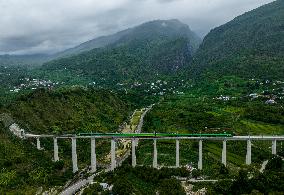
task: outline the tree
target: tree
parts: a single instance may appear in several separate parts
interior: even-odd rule
[[[221,164],[220,167],[219,173],[222,175],[227,175],[229,172],[228,168],[223,164]]]
[[[185,192],[179,181],[175,179],[171,178],[172,179],[166,179],[162,180],[162,181],[159,186],[159,194],[162,195],[184,195],[185,193]]]
[[[221,194],[230,194],[231,188],[233,182],[230,180],[219,180],[218,182],[214,184],[213,188],[216,193]]]
[[[239,173],[236,179],[233,183],[231,188],[231,192],[233,192],[235,194],[241,194],[250,193],[251,189],[251,185],[247,175],[248,174],[246,170],[242,169],[239,172]]]
[[[196,179],[198,177],[201,175],[201,171],[197,169],[193,169],[195,170],[192,170],[192,177]]]
[[[114,185],[112,190],[114,194],[123,195],[128,195],[133,193],[134,189],[132,185],[128,180],[123,178],[119,178],[119,179],[115,181],[113,185]]]
[[[273,158],[269,160],[266,166],[265,170],[281,171],[284,171],[284,168],[282,158],[278,156],[274,156]]]
[[[83,195],[95,195],[99,193],[97,192],[102,192],[103,190],[102,186],[98,183],[93,183],[95,184],[90,185],[88,188],[83,191]]]

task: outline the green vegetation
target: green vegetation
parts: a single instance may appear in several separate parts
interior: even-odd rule
[[[121,31],[111,35],[99,37],[81,44],[73,48],[66,50],[55,55],[55,56],[59,57],[63,57],[70,56],[82,53],[97,48],[102,48],[107,46],[114,47],[123,44],[131,42],[137,39],[146,40],[152,40],[158,37],[179,37],[177,36],[187,37],[190,41],[190,48],[194,53],[197,49],[201,42],[201,40],[195,33],[190,30],[188,26],[175,19],[170,20],[156,20],[144,23],[138,26]]]
[[[283,129],[284,125],[283,121],[284,111],[280,104],[269,105],[264,103],[265,101],[261,99],[250,100],[247,96],[243,97],[237,97],[233,99],[225,101],[216,99],[214,96],[207,96],[191,94],[187,94],[178,97],[174,96],[165,97],[159,104],[154,106],[152,110],[145,118],[145,122],[144,131],[149,132],[168,132],[189,133],[232,132],[232,133],[245,135],[250,134],[258,134],[261,132],[264,134],[284,134]]]
[[[282,194],[284,185],[283,181],[284,175],[284,168],[283,170],[284,165],[283,160],[279,157],[273,156],[269,161],[263,173],[261,173],[257,170],[253,169],[250,167],[240,169],[236,175],[235,175],[233,180],[229,179],[220,180],[216,183],[212,184],[207,183],[199,184],[197,188],[206,187],[210,194]]]
[[[181,185],[179,181],[172,177],[177,176],[185,177],[191,175],[187,170],[183,168],[179,169],[173,169],[163,168],[159,170],[143,166],[141,167],[132,168],[130,165],[124,164],[123,166],[117,169],[113,172],[105,173],[94,179],[98,182],[105,183],[110,183],[114,185],[111,193],[118,194],[152,194],[156,194],[157,190],[161,194],[165,195],[166,194],[185,194],[184,190]],[[84,191],[84,194],[88,194],[95,193],[99,192],[97,185],[94,185]]]
[[[85,89],[79,87],[75,87],[70,89],[62,89],[54,91],[50,91],[42,89],[27,95],[22,96],[8,106],[3,108],[2,112],[10,114],[20,126],[30,132],[34,132],[44,134],[53,134],[72,133],[98,131],[105,132],[109,132],[117,130],[118,126],[122,124],[127,118],[130,113],[130,108],[127,103],[125,103],[115,94],[103,90]]]
[[[210,31],[210,32],[204,39],[195,57],[195,64],[191,69],[191,73],[203,75],[203,78],[207,78],[215,79],[220,77],[233,75],[248,78],[280,79],[284,77],[284,71],[283,67],[284,59],[284,49],[283,47],[284,43],[283,34],[284,2],[281,0],[276,1],[246,13],[225,24]]]
[[[78,54],[72,56],[51,61],[43,65],[42,70],[42,77],[47,78],[49,74],[52,80],[53,76],[59,74],[62,80],[69,83],[79,79],[86,80],[93,83],[94,82],[98,85],[102,85],[111,86],[119,84],[125,84],[137,82],[147,82],[175,75],[180,69],[187,66],[191,60],[200,43],[200,39],[189,29],[187,25],[183,24],[176,20],[162,21],[159,20],[146,23],[131,29],[116,34],[111,36],[119,36],[119,39],[114,38],[109,45]],[[92,42],[87,42],[79,47],[86,46]],[[71,77],[67,75],[72,75]]]
[[[185,38],[178,38],[174,39],[164,38],[162,39],[157,39],[149,41],[145,40],[140,40],[126,44],[113,48],[109,48],[95,49],[91,51],[67,58],[63,58],[58,60],[52,61],[44,65],[42,69],[44,72],[43,76],[46,77],[46,71],[51,73],[52,75],[60,73],[61,77],[67,82],[74,82],[71,80],[80,78],[87,79],[91,82],[94,82],[99,85],[115,85],[119,83],[125,84],[126,83],[138,81],[150,81],[165,75],[174,74],[179,67],[186,66],[191,57],[191,54],[187,52],[187,42]],[[66,72],[74,76],[72,77],[66,77],[65,76]]]
[[[146,116],[142,132],[179,133],[230,133],[234,135],[284,135],[284,87],[283,24],[284,2],[278,0],[236,18],[232,21],[213,30],[206,36],[200,48],[196,53],[200,40],[187,26],[175,20],[165,21],[153,21],[99,40],[90,41],[59,55],[65,57],[45,63],[41,68],[31,70],[12,66],[0,68],[0,111],[11,115],[20,126],[29,132],[44,134],[60,134],[90,132],[117,132],[120,125],[127,121],[133,110],[156,102],[152,109]],[[137,150],[137,163],[143,167],[133,168],[129,166],[130,159],[121,167],[112,172],[102,174],[94,179],[98,182],[113,184],[112,194],[171,194],[185,194],[184,190],[175,176],[199,178],[203,176],[209,179],[219,179],[217,183],[194,184],[195,190],[205,186],[210,194],[282,193],[283,189],[283,162],[281,158],[271,155],[271,142],[254,141],[252,147],[252,166],[244,166],[246,150],[246,142],[227,142],[227,168],[220,164],[222,142],[203,141],[203,170],[190,172],[184,168],[155,170],[144,165],[152,165],[153,145],[152,140],[144,140],[139,142]],[[1,140],[0,147],[0,193],[35,193],[40,185],[45,189],[63,184],[74,176],[71,172],[71,140],[59,140],[59,154],[61,161],[55,163],[51,161],[53,144],[51,139],[41,139],[43,150],[39,151],[35,150],[35,140],[18,140],[7,133],[5,128],[1,126],[0,136]],[[198,150],[198,142],[182,140],[180,144],[180,164],[197,168]],[[170,140],[164,141],[158,140],[158,164],[162,166],[175,166],[175,142]],[[79,169],[86,168],[90,163],[90,140],[78,140],[77,144]],[[97,157],[100,162],[108,162],[105,158],[110,149],[109,140],[97,141]],[[101,186],[96,183],[85,190],[84,194],[92,194],[102,190]],[[270,158],[264,173],[259,173],[260,164]],[[1,65],[8,63],[15,65],[7,56],[1,56]],[[278,155],[283,155],[282,143],[277,142]],[[137,112],[131,124],[137,124],[141,113]],[[100,47],[94,48],[94,42],[99,43]]]
[[[104,90],[97,90],[89,88],[74,87],[48,91],[43,89],[37,90],[32,93],[20,96],[9,105],[1,107],[1,113],[7,113],[23,128],[29,133],[48,134],[56,134],[75,133],[92,131],[103,132],[117,131],[122,123],[127,120],[130,114],[131,106],[120,99],[117,94],[108,92]],[[57,186],[62,186],[67,179],[72,179],[73,175],[72,173],[71,150],[71,140],[58,140],[60,161],[55,163],[51,161],[53,157],[53,140],[49,138],[42,138],[41,143],[42,151],[37,151],[35,145],[35,139],[30,139],[18,142],[14,136],[6,136],[0,141],[3,145],[0,152],[6,152],[2,156],[3,169],[1,173],[0,185],[3,185],[3,192],[15,193],[16,187],[28,193],[34,193],[37,188],[41,186],[46,189]],[[82,169],[90,165],[90,140],[77,140],[77,147],[79,168]],[[96,143],[97,148],[96,152],[98,161],[108,163],[103,161],[110,150],[110,143],[106,140],[101,140]],[[10,140],[14,142],[19,143],[14,145],[9,144]],[[25,181],[17,181],[24,178],[31,178]],[[1,131],[9,131],[5,128],[1,127]],[[26,163],[21,166],[22,160],[19,158],[24,158],[23,163]],[[19,177],[16,181],[14,177]],[[35,164],[27,164],[33,162]],[[22,168],[27,166],[30,168]],[[24,170],[19,172],[21,168]]]
[[[18,94],[10,93],[9,91],[10,89],[14,89],[14,86],[17,86],[26,75],[27,77],[27,70],[26,68],[16,67],[5,67],[0,65],[0,84],[1,82],[0,89],[0,106],[6,104],[10,103]]]
[[[0,194],[4,194],[8,193],[15,194],[34,194],[41,186],[43,190],[47,190],[51,187],[60,186],[64,185],[67,180],[73,176],[72,172],[64,161],[52,162],[52,153],[47,151],[40,151],[36,150],[34,145],[28,140],[20,140],[10,135],[4,127],[0,123],[0,168],[1,166],[0,175]]]

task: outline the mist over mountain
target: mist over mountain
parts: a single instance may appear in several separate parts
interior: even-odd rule
[[[33,67],[42,65],[45,61],[46,62],[54,57],[46,54],[35,54],[33,55],[0,55],[0,66],[18,66]]]
[[[223,25],[211,30],[203,41],[185,24],[176,19],[150,21],[114,34],[93,39],[74,47],[53,55],[0,55],[0,141],[0,172],[0,194],[101,194],[165,194],[169,195],[184,194],[283,194],[284,184],[284,150],[282,146],[284,129],[284,0],[279,0],[243,14]],[[86,39],[86,35],[74,33],[85,28],[92,34],[98,34],[98,30],[107,24],[114,31],[119,19],[113,16],[111,20],[85,17],[94,26],[101,22],[97,29],[84,26],[84,20],[77,20],[77,25],[65,23],[61,20],[58,24],[70,25],[69,35],[64,34],[66,29],[57,33],[57,29],[47,35],[55,34],[55,37],[39,37],[34,45],[43,40],[58,40],[45,42],[47,47],[31,47],[34,38],[39,36],[36,32],[33,38],[19,26],[25,37],[14,39],[12,30],[8,30],[10,37],[5,38],[6,42],[0,44],[4,51],[18,51],[25,42],[26,46],[20,51],[59,51],[54,48],[68,48],[70,37],[76,37],[74,44]],[[249,4],[256,0],[240,3],[236,0],[227,1],[223,0],[209,3],[200,1],[195,4],[206,4],[212,13],[229,16],[228,12],[240,9],[224,9],[219,13],[213,11],[218,3],[225,7],[235,1],[236,5]],[[156,1],[128,1],[154,6],[157,2],[173,6],[178,2],[190,5],[189,1],[160,0]],[[85,2],[61,1],[64,8],[73,4],[81,18],[79,6]],[[203,17],[213,20],[210,13],[206,9],[202,9]],[[53,25],[41,21],[36,30]],[[104,7],[106,2],[97,2],[99,12]],[[177,13],[184,9],[188,12],[187,6],[174,8]],[[111,13],[121,17],[121,12],[116,12],[111,8]],[[37,17],[42,14],[32,12],[32,8],[27,10]],[[52,7],[61,5],[49,2]],[[143,7],[135,5],[141,10],[147,12]],[[64,17],[69,18],[67,13],[63,12]],[[96,12],[91,6],[90,13]],[[196,20],[203,21],[196,15]],[[167,14],[166,10],[158,9]]]
[[[190,30],[188,26],[176,20],[155,20],[115,34],[110,36],[99,38],[82,44],[61,54],[64,56],[74,55],[69,57],[55,60],[44,64],[43,69],[51,71],[60,71],[58,70],[70,71],[75,74],[79,74],[83,77],[87,77],[96,80],[101,79],[116,82],[121,82],[129,80],[136,81],[150,79],[165,75],[170,75],[174,74],[180,69],[189,66],[191,60],[199,45],[201,40],[195,33]]]
[[[180,37],[185,37],[189,39],[193,51],[196,51],[201,41],[201,40],[195,33],[190,30],[188,26],[175,19],[170,20],[157,20],[149,22],[144,23],[138,26],[124,30],[108,36],[104,36],[96,38],[81,44],[73,48],[71,48],[57,54],[60,57],[68,56],[81,53],[87,51],[97,48],[108,46],[117,46],[129,42],[140,39],[148,40],[152,40],[161,37],[173,38]]]

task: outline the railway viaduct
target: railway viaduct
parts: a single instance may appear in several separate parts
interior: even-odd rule
[[[77,139],[91,139],[91,171],[95,173],[97,169],[96,150],[96,140],[101,139],[111,139],[111,162],[110,169],[113,170],[117,167],[117,163],[115,155],[116,145],[116,141],[120,139],[130,139],[132,148],[131,154],[132,158],[132,166],[135,167],[136,165],[136,148],[138,140],[143,140],[147,139],[153,140],[153,167],[158,169],[158,161],[157,140],[176,140],[176,167],[180,167],[180,161],[179,146],[181,140],[193,140],[198,141],[199,145],[198,169],[202,169],[202,162],[203,148],[202,150],[203,141],[219,141],[223,143],[222,152],[222,156],[221,161],[226,167],[227,159],[227,151],[226,147],[228,141],[247,141],[247,148],[245,164],[250,165],[251,163],[251,159],[252,141],[272,141],[272,154],[276,155],[277,145],[277,141],[284,141],[284,136],[239,136],[223,137],[201,136],[196,137],[188,136],[145,136],[145,134],[141,134],[137,133],[137,134],[129,136],[120,134],[119,136],[111,135],[102,135],[80,136],[76,135],[72,136],[68,135],[64,136],[45,135],[41,135],[25,134],[26,138],[33,138],[37,140],[37,149],[41,149],[40,138],[53,138],[54,148],[54,161],[59,161],[58,144],[58,139],[72,139],[72,156],[73,172],[77,172],[78,168],[76,142]]]

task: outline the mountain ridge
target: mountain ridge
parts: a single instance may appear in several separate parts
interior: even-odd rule
[[[175,36],[188,37],[192,42],[192,51],[195,52],[199,46],[201,40],[187,25],[182,23],[176,19],[172,19],[170,20],[157,20],[149,21],[133,27],[108,35],[101,36],[87,41],[68,49],[58,52],[54,54],[40,54],[14,55],[4,54],[6,55],[0,55],[0,65],[7,66],[11,65],[16,66],[22,65],[27,66],[30,64],[33,66],[38,66],[52,60],[69,57],[93,50],[94,49],[106,47],[116,47],[126,43],[127,42],[135,40],[137,36],[144,36],[145,39],[148,32],[149,36],[147,37],[153,36],[152,30],[156,30],[156,35],[158,34],[162,35],[162,31],[167,28],[168,34],[166,32],[165,35],[171,36]],[[146,28],[150,26],[152,27],[156,25],[160,25],[164,27],[160,29],[151,28],[147,30]],[[143,32],[139,32],[141,29]],[[183,33],[180,33],[182,29]]]
[[[189,65],[192,58],[199,44],[200,40],[189,28],[188,26],[176,20],[158,20],[146,23],[126,31],[132,31],[111,44],[101,48],[96,48],[92,50],[68,57],[57,59],[44,64],[42,70],[47,71],[64,72],[68,71],[81,77],[88,78],[94,82],[101,82],[97,80],[104,80],[112,85],[120,82],[139,81],[153,80],[164,76],[175,75],[181,69]]]
[[[119,31],[113,34],[98,37],[82,43],[74,47],[58,53],[56,56],[61,57],[67,57],[71,55],[75,55],[84,52],[89,51],[96,48],[100,48],[112,45],[112,46],[116,46],[128,40],[129,38],[133,40],[137,37],[140,32],[138,31],[143,31],[150,34],[154,31],[159,31],[157,25],[161,25],[165,28],[169,27],[171,30],[171,35],[176,35],[181,31],[178,31],[182,28],[189,30],[187,32],[181,33],[181,37],[187,35],[190,39],[194,40],[193,46],[195,51],[196,51],[201,41],[201,39],[185,24],[176,19],[172,19],[168,20],[155,20],[149,21],[133,27],[125,29],[126,30]],[[157,32],[161,34],[163,33]],[[146,37],[148,36],[143,35]]]
[[[284,61],[284,1],[276,1],[255,9],[237,17],[231,21],[212,30],[207,34],[195,56],[195,65],[190,69],[196,74],[204,73],[205,72],[218,77],[222,75],[232,75],[232,74],[243,77],[278,78],[284,77],[283,73],[284,69],[283,65]]]

